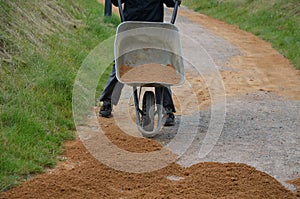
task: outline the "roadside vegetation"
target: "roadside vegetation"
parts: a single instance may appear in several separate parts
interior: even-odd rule
[[[36,173],[42,172],[47,168],[55,166],[63,149],[63,142],[69,139],[74,139],[74,125],[72,115],[72,90],[77,71],[83,61],[90,51],[102,41],[114,34],[119,21],[117,17],[107,18],[103,17],[103,6],[96,1],[75,0],[54,0],[50,1],[34,0],[0,0],[0,136],[0,191],[7,190]],[[271,1],[255,0],[184,0],[184,4],[198,11],[233,24],[238,24],[241,28],[253,33],[272,43],[281,53],[292,61],[299,70],[300,68],[300,46],[299,19],[300,9],[299,0],[275,0]],[[101,78],[98,89],[102,88],[105,83],[110,70],[109,68],[105,77]]]
[[[119,21],[118,17],[103,18],[103,6],[96,1],[75,0],[77,1],[64,0],[60,1],[23,0],[0,0],[0,7],[0,117],[0,190],[4,191],[9,189],[33,174],[44,171],[44,169],[55,166],[59,156],[64,151],[62,143],[66,140],[74,138],[74,127],[72,115],[72,95],[73,83],[77,72],[82,62],[91,50],[103,40],[113,35]],[[105,83],[100,81],[99,89]]]
[[[270,1],[262,0],[184,0],[183,4],[196,11],[213,17],[225,21],[230,24],[236,24],[242,29],[252,33],[269,42],[272,43],[273,47],[279,51],[284,56],[289,59],[296,69],[300,69],[300,0],[274,0]]]

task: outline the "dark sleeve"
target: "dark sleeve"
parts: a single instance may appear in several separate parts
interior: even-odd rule
[[[117,7],[118,7],[118,0],[111,0],[112,4]],[[122,4],[123,3],[127,0],[121,0]]]
[[[175,4],[174,0],[163,0],[163,3],[168,7],[174,7],[175,5]]]

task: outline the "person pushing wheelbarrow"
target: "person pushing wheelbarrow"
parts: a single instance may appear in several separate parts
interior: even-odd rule
[[[134,21],[157,22],[163,22],[164,18],[164,4],[168,7],[174,7],[176,2],[178,7],[182,1],[174,0],[110,0],[114,6],[119,6],[119,3],[123,4],[123,9],[120,13],[122,22],[125,21]],[[111,116],[112,108],[112,104],[116,105],[118,102],[118,96],[115,101],[113,98],[115,90],[121,91],[122,85],[118,80],[116,76],[116,69],[114,65],[110,74],[109,78],[102,94],[101,93],[100,102],[103,102],[98,116],[110,118]],[[172,98],[172,93],[170,87],[155,87],[155,93],[156,101],[160,102],[161,97],[163,97],[162,105],[164,109],[164,126],[173,126],[175,123],[175,118],[174,113],[176,112],[174,104]],[[161,96],[160,96],[161,92],[163,96]],[[161,91],[163,88],[164,92]]]

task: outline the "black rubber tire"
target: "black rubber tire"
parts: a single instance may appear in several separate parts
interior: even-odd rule
[[[149,131],[149,132],[153,131],[154,127],[154,122],[155,110],[154,112],[155,104],[155,99],[154,92],[150,91],[146,91],[144,94],[143,98],[142,113],[143,111],[142,118],[142,127],[145,131]]]

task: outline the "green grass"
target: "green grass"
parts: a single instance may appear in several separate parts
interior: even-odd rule
[[[0,4],[0,78],[0,190],[5,191],[38,172],[43,172],[45,168],[55,166],[58,160],[58,155],[63,152],[63,141],[74,138],[75,129],[72,114],[72,90],[77,71],[85,58],[92,49],[101,42],[115,33],[115,29],[119,21],[117,17],[103,18],[103,7],[96,1],[79,0],[75,1],[67,0],[42,1],[34,0],[23,1],[19,0],[12,1],[2,0]],[[99,83],[99,90],[105,84],[109,69]]]
[[[300,0],[273,0],[271,1],[259,0],[187,0],[183,2],[186,6],[195,10],[213,17],[227,22],[231,24],[236,24],[242,29],[252,33],[271,43],[275,49],[276,49],[283,55],[290,60],[296,69],[300,69]]]

